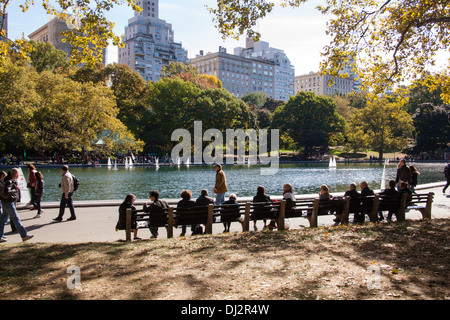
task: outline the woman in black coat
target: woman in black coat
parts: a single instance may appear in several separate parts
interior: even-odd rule
[[[192,196],[192,194],[190,190],[184,190],[180,193],[180,197],[183,199],[177,203],[177,208],[191,208],[195,206],[195,201],[191,200]],[[186,225],[182,225],[182,231],[180,235],[181,236],[185,236],[187,227]],[[197,225],[191,225],[191,229],[192,233],[194,233],[197,227]],[[178,213],[180,213],[184,210],[180,209],[182,210],[178,210]]]
[[[41,203],[44,193],[44,181],[43,176],[41,172],[36,172],[35,175],[35,181],[33,202],[34,208],[37,209],[37,215],[33,218],[40,218],[43,211],[41,208]],[[32,210],[32,209],[33,208],[29,209]]]
[[[119,219],[116,226],[116,230],[125,230],[126,228],[126,212],[128,208],[132,208],[131,225],[131,229],[134,233],[134,238],[135,240],[139,240],[142,238],[137,237],[137,232],[138,232],[136,220],[137,209],[134,207],[133,202],[134,204],[136,198],[134,194],[130,194],[128,195],[127,195],[124,201],[119,207]]]
[[[254,221],[254,231],[257,231],[256,222],[260,217],[266,216],[271,209],[263,204],[259,205],[255,205],[254,207],[254,211],[251,216],[250,219]],[[264,203],[271,202],[270,198],[269,196],[265,194],[265,188],[262,186],[258,186],[257,190],[257,194],[255,195],[253,199],[253,203]],[[268,220],[263,220],[264,224],[263,230],[267,228],[267,224],[266,221]]]

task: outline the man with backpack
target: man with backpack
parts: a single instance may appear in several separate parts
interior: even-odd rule
[[[447,165],[444,170],[444,174],[447,181],[446,185],[443,189],[443,193],[445,193],[447,188],[450,186],[450,163],[448,164]]]
[[[21,195],[17,180],[19,177],[19,170],[16,168],[12,168],[9,173],[4,180],[2,184],[0,193],[2,204],[2,208],[3,210],[0,216],[0,242],[4,242],[8,241],[4,237],[4,227],[7,220],[8,216],[18,231],[23,241],[27,241],[33,237],[32,235],[28,235],[27,232],[21,223],[20,219],[18,216],[16,208],[16,202],[20,202]]]
[[[70,211],[71,216],[67,220],[69,221],[76,220],[75,210],[73,204],[73,194],[75,190],[77,185],[77,181],[75,177],[70,173],[67,165],[63,165],[61,169],[62,173],[62,177],[61,181],[60,186],[63,192],[60,204],[59,213],[58,217],[52,220],[57,222],[61,222],[65,211],[65,207],[68,206]]]

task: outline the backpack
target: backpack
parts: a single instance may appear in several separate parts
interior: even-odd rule
[[[73,190],[74,192],[77,191],[78,188],[80,184],[80,182],[75,175],[72,174],[73,182]]]

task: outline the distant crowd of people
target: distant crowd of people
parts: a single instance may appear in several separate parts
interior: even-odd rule
[[[220,165],[215,165],[216,177],[216,182],[213,190],[216,195],[216,200],[209,196],[206,189],[201,190],[200,196],[194,202],[192,199],[192,192],[189,190],[183,190],[180,194],[181,200],[177,203],[177,208],[184,208],[208,206],[209,204],[222,205],[233,204],[238,205],[236,194],[230,194],[228,200],[225,202],[225,194],[228,190],[226,183],[226,176]],[[389,181],[389,187],[380,194],[397,198],[403,193],[413,194],[418,181],[419,171],[413,166],[407,166],[406,161],[404,159],[399,162],[397,169],[396,179]],[[138,230],[136,222],[136,209],[134,202],[136,198],[133,194],[129,194],[119,208],[119,220],[116,226],[116,230],[125,230],[126,226],[126,209],[132,208],[132,226],[131,228],[134,233],[134,239],[140,239],[137,235]],[[164,201],[160,199],[158,191],[151,191],[150,194],[151,205],[144,204],[144,212],[150,213],[152,212],[159,213],[168,208],[168,204]],[[348,196],[353,200],[374,194],[365,180],[359,184],[361,192],[357,192],[357,183],[351,183],[344,196]],[[287,183],[283,185],[283,200],[286,200],[286,210],[295,209],[295,204],[296,198],[291,184]],[[354,213],[354,223],[363,223],[367,212],[368,204],[363,202],[356,208],[351,208]],[[268,203],[273,201],[266,193],[265,186],[257,186],[256,194],[253,198],[253,203]],[[330,200],[332,196],[327,185],[320,185],[319,200]],[[396,209],[391,207],[380,208],[379,215],[379,221],[385,220],[382,211],[388,211],[387,221],[392,221],[392,216],[396,213]],[[263,219],[263,230],[276,228],[276,219]],[[253,230],[258,231],[257,220],[260,220],[256,209],[250,218],[253,223]],[[198,225],[191,225],[191,231],[193,235],[202,233],[202,227]],[[150,227],[151,237],[158,238],[158,228]],[[230,228],[231,222],[224,222],[224,232],[230,232]],[[336,213],[335,225],[340,224],[340,215]],[[186,225],[182,225],[181,236],[185,236],[186,232]]]
[[[19,169],[13,168],[7,173],[0,170],[0,242],[6,242],[7,238],[4,234],[4,227],[9,218],[12,230],[19,232],[24,242],[34,237],[26,232],[17,214],[16,203],[22,199],[18,182],[19,174]],[[213,190],[216,200],[210,197],[206,189],[202,190],[196,201],[192,201],[192,192],[184,189],[180,194],[181,200],[177,203],[177,208],[183,208],[207,206],[211,204],[219,205],[238,204],[236,194],[230,194],[227,201],[224,196],[228,190],[225,173],[222,168],[218,163],[214,168],[216,172],[215,184]],[[389,188],[380,193],[389,196],[397,196],[405,192],[411,194],[415,192],[419,174],[418,170],[413,166],[408,166],[403,158],[398,164],[396,179],[389,182]],[[61,222],[65,212],[65,207],[69,208],[70,216],[67,220],[76,220],[76,216],[73,201],[73,195],[78,187],[78,181],[74,175],[70,173],[68,166],[64,165],[61,169],[62,176],[60,186],[62,193],[58,216],[52,220],[56,222]],[[40,218],[42,213],[41,202],[44,195],[44,178],[42,172],[37,171],[33,165],[29,164],[27,168],[29,172],[27,186],[31,192],[30,210],[37,210],[36,218]],[[134,204],[136,197],[132,194],[128,194],[119,208],[119,218],[116,226],[116,230],[124,230],[126,226],[126,210],[132,207],[132,229],[134,233],[134,239],[139,239],[137,234],[136,211]],[[156,190],[149,193],[151,203],[143,205],[143,211],[148,213],[159,212],[168,208],[168,204],[159,198],[159,194]],[[360,185],[361,192],[356,191],[357,183],[351,183],[345,195],[353,199],[375,194],[364,180]],[[287,183],[283,185],[283,198],[286,202],[286,210],[294,208],[296,199],[291,185]],[[265,203],[273,201],[266,193],[264,186],[258,186],[252,202],[257,203]],[[363,223],[366,212],[364,202],[358,210],[353,210],[355,223]],[[332,198],[327,185],[321,185],[319,195],[319,200],[328,200]],[[379,221],[384,219],[382,211],[388,211],[387,219],[389,222],[396,213],[394,208],[382,208],[379,212]],[[276,219],[271,219],[263,220],[263,229],[271,229],[276,228]],[[450,163],[445,168],[444,172],[447,183],[443,190],[444,194],[450,185]],[[191,229],[192,234],[202,233],[202,226],[192,224]],[[151,238],[158,238],[158,228],[150,226]],[[254,231],[258,230],[256,223],[258,219],[256,212],[251,218]],[[231,222],[223,222],[225,232],[229,232]],[[181,236],[186,235],[186,226],[182,226]],[[340,223],[340,218],[338,213],[335,220],[336,225]]]

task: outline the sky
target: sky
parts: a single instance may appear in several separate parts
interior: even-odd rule
[[[282,8],[278,6],[265,18],[259,22],[256,30],[262,34],[261,40],[268,42],[271,47],[284,50],[294,67],[296,76],[318,71],[321,60],[321,51],[331,40],[325,35],[327,17],[318,12],[314,7],[322,1],[318,0],[311,0],[297,8]],[[207,9],[207,5],[211,6],[215,5],[215,0],[160,0],[159,17],[172,25],[175,41],[180,42],[188,52],[188,58],[194,58],[202,49],[205,53],[210,52],[217,52],[220,46],[225,47],[230,54],[235,47],[245,47],[245,35],[239,41],[230,39],[224,41],[214,25],[213,17]],[[19,0],[12,0],[8,10],[8,38],[13,39],[28,35],[48,22],[49,18],[38,0],[27,12],[23,13],[19,5],[25,1]],[[124,32],[124,28],[128,23],[128,19],[133,16],[133,12],[127,5],[115,7],[108,15],[109,20],[115,23],[114,32],[121,36]],[[117,48],[110,46],[108,50],[108,63],[117,62]]]

